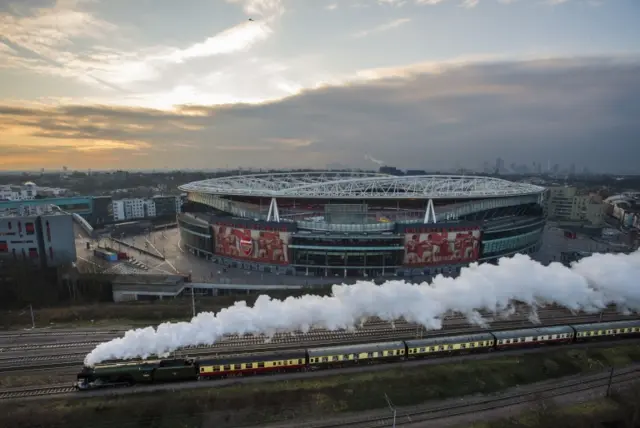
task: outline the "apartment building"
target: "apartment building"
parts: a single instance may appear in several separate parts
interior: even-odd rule
[[[120,221],[159,217],[175,217],[176,213],[180,211],[182,204],[182,198],[174,196],[157,196],[148,199],[144,198],[131,198],[127,199],[113,200],[112,207],[114,221]]]
[[[604,219],[606,206],[598,195],[594,195],[580,192],[577,187],[563,186],[558,187],[552,187],[548,189],[547,202],[547,209],[548,217],[553,220],[587,223],[596,226],[604,224]]]

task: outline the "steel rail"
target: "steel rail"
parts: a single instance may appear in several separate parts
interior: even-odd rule
[[[563,381],[562,378],[557,379],[559,385],[542,385],[526,392],[509,392],[496,397],[486,398],[466,403],[461,403],[424,408],[425,406],[412,406],[412,409],[396,409],[396,426],[406,425],[497,409],[507,406],[511,406],[564,396],[608,386],[614,387],[623,383],[640,381],[640,367],[621,369],[612,375],[609,370],[595,375],[585,375],[588,379],[579,379],[572,381]],[[372,428],[392,423],[393,417],[387,411],[385,416],[354,417],[350,420],[343,420],[335,422],[300,423],[298,428],[339,428],[343,427],[362,428]]]
[[[211,347],[201,348],[188,348],[176,351],[171,355],[176,358],[203,356],[236,354],[240,352],[244,354],[282,350],[292,350],[315,346],[332,346],[336,345],[368,343],[374,341],[395,340],[409,340],[417,338],[416,329],[412,327],[392,330],[385,330],[381,333],[373,330],[366,330],[352,333],[347,337],[331,337],[321,336],[315,339],[302,341],[298,340],[292,340],[282,343],[267,342],[259,345],[254,342],[239,346],[236,342],[224,347],[224,341]],[[72,367],[83,363],[86,352],[70,354],[0,359],[0,373],[30,370],[34,371],[55,368]],[[490,331],[495,331],[519,328],[548,327],[558,325],[565,325],[569,322],[578,323],[599,322],[593,316],[583,317],[560,317],[544,320],[553,322],[543,322],[539,324],[532,324],[526,320],[508,320],[494,322]],[[433,330],[423,330],[419,338],[446,336],[454,334],[471,334],[489,331],[486,329],[478,329],[474,325],[459,329]],[[600,319],[604,321],[614,321],[609,319]],[[621,316],[612,314],[615,318]],[[291,339],[297,339],[286,336]]]
[[[303,336],[307,338],[312,335],[328,334],[332,335],[347,334],[374,329],[383,330],[378,326],[383,326],[390,331],[396,330],[401,327],[421,329],[423,327],[415,323],[410,323],[403,319],[392,322],[375,319],[367,322],[357,329],[353,331],[343,329],[339,330],[313,329],[306,333],[298,331],[291,333],[278,333],[270,340],[272,341],[284,336],[288,337]],[[87,341],[85,342],[76,342],[33,344],[16,345],[0,347],[0,355],[18,352],[48,350],[61,350],[66,348],[87,349],[88,352],[104,341]],[[237,341],[237,346],[244,346],[254,344],[267,339],[265,335],[244,335],[230,334],[225,336],[216,344],[222,346],[232,346],[232,341]],[[594,316],[594,314],[570,314],[568,310],[550,308],[537,314],[540,319],[557,317],[548,316],[555,313],[565,316],[585,317]],[[451,324],[456,321],[467,321],[466,317],[462,315],[453,315],[443,318],[443,324]],[[504,321],[500,317],[492,319],[494,314],[483,314],[488,323]],[[532,314],[525,313],[517,313],[509,318],[515,321],[517,316],[527,320]],[[197,345],[187,349],[198,349],[214,347],[217,345]],[[624,316],[614,312],[604,311],[601,316],[617,315]],[[447,329],[446,325],[442,329]]]
[[[363,366],[368,371],[378,371],[385,368],[389,369],[399,365],[409,365],[418,367],[424,364],[446,364],[450,362],[458,362],[473,358],[477,359],[498,358],[552,351],[554,348],[543,348],[538,347],[513,350],[498,354],[492,353],[468,354],[460,356],[450,355],[433,358],[417,359],[394,362],[386,364],[378,364]],[[34,386],[0,389],[0,399],[16,399],[47,395],[58,395],[76,392],[74,387],[63,384],[47,386]],[[622,343],[615,340],[602,340],[592,343],[575,343],[559,349],[576,349],[588,347],[603,347],[610,346],[616,342]],[[640,367],[636,366],[621,368],[614,374],[613,378],[619,377],[632,372],[640,372]],[[124,387],[125,391],[135,393],[154,392],[154,385],[144,385],[139,389],[131,391]],[[357,423],[370,422],[374,420],[378,421],[390,418],[387,416],[359,418]],[[551,379],[543,382],[562,381],[564,386],[576,376],[569,376],[570,380],[564,378]],[[194,388],[204,386],[210,383],[184,381]],[[599,374],[591,374],[587,373],[582,375],[582,379],[578,378],[578,383],[586,383],[585,377],[599,376]],[[324,371],[317,371],[303,373],[303,378],[324,373]],[[353,368],[332,369],[330,375],[343,370],[348,371]],[[103,390],[105,394],[111,394],[117,386]],[[416,413],[433,413],[433,409],[414,411]],[[262,376],[261,379],[266,382],[270,380],[270,376]],[[640,339],[629,339],[630,343],[638,343]],[[534,394],[540,391],[523,393],[521,395]],[[337,427],[345,425],[345,423],[341,422]],[[544,390],[550,389],[546,387],[539,387]],[[77,396],[83,396],[87,393],[81,393]],[[174,385],[164,384],[165,387]],[[417,405],[411,408],[416,409]],[[312,428],[311,425],[305,428]],[[423,363],[417,365],[413,363]],[[406,412],[410,411],[402,409]]]

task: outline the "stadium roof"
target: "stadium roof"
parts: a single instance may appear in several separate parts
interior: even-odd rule
[[[490,177],[441,175],[427,176],[395,176],[384,174],[357,172],[326,172],[282,173],[231,176],[193,182],[178,187],[181,191],[217,195],[295,198],[342,199],[452,199],[519,196],[543,193],[544,188],[526,183],[517,183]]]

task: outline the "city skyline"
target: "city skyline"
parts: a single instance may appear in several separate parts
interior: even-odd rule
[[[55,169],[67,165],[72,169],[208,169],[243,166],[249,168],[321,168],[329,163],[370,169],[379,163],[406,169],[482,169],[481,163],[500,157],[516,164],[574,165],[597,172],[625,173],[638,172],[640,95],[640,29],[634,24],[640,5],[633,0],[605,1],[526,1],[391,0],[331,1],[231,0],[224,2],[185,1],[177,10],[171,1],[19,0],[0,3],[0,131],[0,170]]]

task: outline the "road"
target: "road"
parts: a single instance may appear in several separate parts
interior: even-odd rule
[[[548,264],[554,261],[560,261],[562,252],[580,251],[589,252],[608,252],[618,248],[614,246],[606,243],[596,241],[588,237],[579,235],[574,239],[568,239],[564,237],[564,232],[552,223],[549,223],[545,228],[542,241],[542,248],[532,258],[544,264]]]
[[[203,282],[262,285],[307,285],[345,283],[353,283],[356,279],[335,277],[314,277],[281,275],[235,268],[226,268],[194,255],[180,245],[180,234],[177,228],[152,232],[148,235],[121,238],[126,243],[166,257],[164,261],[116,244],[111,244],[117,249],[127,252],[138,261],[147,266],[147,272],[119,262],[112,271],[118,273],[155,273],[160,274],[191,273],[194,282]],[[562,251],[583,251],[604,252],[613,250],[615,246],[580,236],[575,239],[565,239],[562,231],[550,223],[544,230],[542,249],[532,258],[544,264],[559,260]],[[94,261],[91,250],[86,249],[87,238],[82,235],[77,241],[78,259]],[[397,278],[389,275],[388,280]]]

